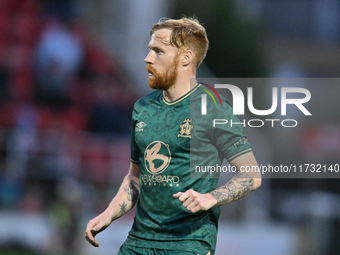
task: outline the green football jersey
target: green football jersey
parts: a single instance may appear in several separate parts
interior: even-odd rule
[[[141,173],[140,180],[140,195],[137,205],[134,223],[125,244],[140,247],[207,252],[214,254],[217,236],[217,225],[220,211],[218,207],[214,207],[207,211],[200,211],[196,213],[189,212],[173,194],[186,191],[192,189],[200,193],[208,193],[216,188],[218,178],[212,178],[208,172],[202,172],[191,175],[197,166],[212,166],[221,165],[224,158],[230,160],[251,150],[243,132],[242,125],[236,125],[232,127],[228,125],[220,125],[213,127],[213,119],[229,118],[236,122],[240,122],[239,116],[233,116],[231,107],[224,98],[222,105],[208,104],[208,115],[201,115],[201,96],[204,92],[203,85],[199,84],[194,88],[175,102],[166,102],[161,91],[155,91],[142,98],[135,103],[132,119],[131,158],[132,163],[140,164]]]

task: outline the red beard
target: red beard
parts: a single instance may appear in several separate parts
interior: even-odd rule
[[[150,64],[146,66],[146,71],[150,72],[154,75],[153,76],[149,76],[148,85],[153,89],[163,90],[167,90],[172,86],[174,85],[177,79],[178,73],[178,67],[179,59],[177,55],[170,66],[164,73],[158,73]]]

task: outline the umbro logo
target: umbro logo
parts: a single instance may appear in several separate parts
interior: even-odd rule
[[[136,128],[137,127],[135,131],[138,132],[139,131],[143,131],[143,128],[148,124],[146,124],[143,122],[138,122],[140,123],[136,124]]]
[[[147,125],[143,122],[139,122],[136,126],[139,128],[142,128],[146,126]]]

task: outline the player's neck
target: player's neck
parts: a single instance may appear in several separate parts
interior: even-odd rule
[[[176,83],[167,90],[165,91],[163,91],[163,96],[168,102],[172,102],[175,101],[183,96],[187,93],[192,89],[191,86],[190,87],[192,81],[190,79],[194,78],[195,80],[196,78],[195,74],[190,74],[192,75],[184,76],[178,76]]]

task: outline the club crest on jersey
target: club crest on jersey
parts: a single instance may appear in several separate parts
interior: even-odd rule
[[[136,128],[137,127],[135,131],[138,132],[139,131],[143,131],[144,129],[143,128],[148,124],[146,124],[143,122],[138,122],[140,123],[136,124]]]
[[[185,119],[182,124],[181,124],[179,128],[179,132],[178,137],[184,137],[191,138],[191,130],[193,129],[192,120],[190,119]]]

